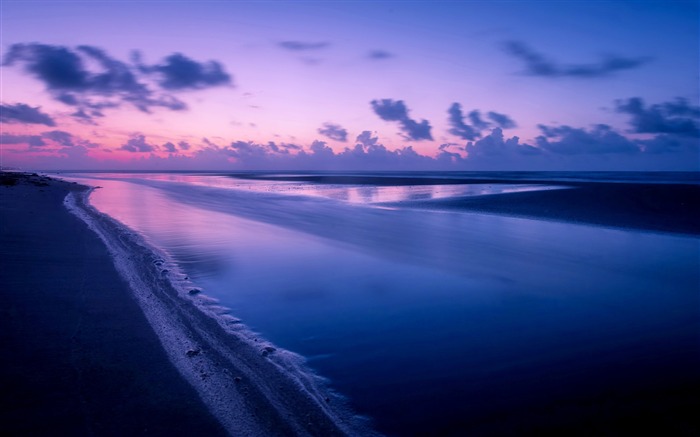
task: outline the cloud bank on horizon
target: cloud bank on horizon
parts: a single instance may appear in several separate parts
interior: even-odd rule
[[[60,44],[37,27],[35,42],[17,41],[5,30],[2,67],[19,84],[16,88],[3,77],[6,101],[0,102],[0,165],[53,169],[102,169],[427,170],[651,170],[700,170],[700,108],[698,84],[686,79],[698,76],[697,66],[668,70],[669,57],[680,66],[699,57],[688,50],[700,44],[691,38],[649,53],[587,55],[563,42],[545,43],[539,33],[531,33],[532,43],[497,30],[488,45],[473,35],[459,40],[458,50],[484,50],[485,56],[472,58],[468,69],[484,69],[468,81],[446,69],[430,70],[434,66],[454,65],[462,56],[460,51],[445,48],[438,56],[421,52],[416,40],[396,40],[389,28],[367,40],[339,30],[298,31],[298,37],[253,35],[254,54],[231,60],[225,47],[202,46],[207,54],[200,55],[197,37],[180,47],[152,45],[144,38],[142,46],[118,48],[99,44]],[[618,5],[616,11],[640,17],[637,29],[625,30],[638,36],[657,10],[646,11],[648,17]],[[688,27],[685,10],[666,16],[667,26]],[[677,75],[680,79],[652,89],[662,75],[655,68],[663,69],[663,79]],[[561,21],[578,12],[558,5]],[[425,21],[425,25],[441,37],[439,23]],[[262,50],[276,63],[260,60],[255,54]],[[410,25],[413,19],[395,15],[395,22]],[[152,52],[161,54],[156,62],[145,61]],[[348,41],[355,41],[356,55],[348,52]],[[330,20],[319,7],[318,20]],[[602,33],[624,30],[602,27]],[[152,34],[166,31],[153,25]],[[451,47],[444,39],[436,38],[445,47]],[[248,15],[252,23],[263,18]],[[603,41],[591,36],[591,45]],[[290,60],[283,53],[301,56]],[[434,40],[421,40],[428,47]],[[449,8],[467,7],[449,3]]]

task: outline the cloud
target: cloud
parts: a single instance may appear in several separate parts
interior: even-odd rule
[[[402,100],[395,101],[391,99],[371,100],[371,105],[373,110],[382,120],[389,121],[395,121],[399,123],[401,131],[405,132],[404,139],[415,141],[424,140],[433,140],[431,133],[431,126],[427,120],[423,120],[419,122],[412,119],[408,116],[408,109]]]
[[[53,141],[63,146],[68,147],[72,147],[74,146],[72,134],[67,132],[58,130],[51,131],[42,133],[42,137]]]
[[[480,131],[487,129],[491,125],[482,119],[481,120],[481,115],[479,110],[473,110],[468,114],[468,118],[469,118],[474,128]]]
[[[324,123],[322,127],[318,129],[318,133],[336,141],[345,142],[347,141],[347,130],[343,128],[339,125],[330,123]]]
[[[637,142],[644,153],[657,155],[664,154],[689,154],[697,163],[698,151],[698,142],[695,138],[686,136],[660,134],[650,139],[638,140]]]
[[[475,140],[481,136],[479,131],[474,127],[464,122],[464,115],[462,111],[460,103],[453,103],[448,110],[449,117],[448,120],[450,126],[449,133],[465,140]]]
[[[41,136],[37,135],[18,135],[6,133],[0,133],[0,144],[26,144],[32,147],[40,147],[46,145]]]
[[[223,85],[232,85],[232,79],[230,75],[224,71],[223,67],[219,62],[211,61],[204,63],[197,62],[187,57],[180,53],[175,53],[165,58],[163,63],[150,66],[140,65],[139,68],[146,73],[154,73],[158,75],[158,84],[163,88],[167,90],[201,89]],[[136,55],[138,60],[140,55]]]
[[[305,51],[322,49],[328,47],[330,44],[327,42],[312,42],[290,41],[283,41],[278,43],[278,46],[285,49],[293,51]]]
[[[175,145],[171,142],[167,142],[162,146],[165,151],[169,153],[176,153],[177,151],[177,149]]]
[[[387,51],[383,50],[372,50],[368,53],[367,57],[372,60],[384,60],[389,59],[395,57],[395,55]]]
[[[178,147],[182,150],[189,150],[191,147],[192,146],[188,143],[184,141],[180,141],[178,144]]]
[[[251,141],[237,141],[223,147],[210,142],[196,152],[192,159],[197,162],[203,160],[209,163],[216,163],[217,168],[223,168],[285,170],[341,170],[422,169],[437,169],[436,161],[432,158],[419,154],[412,147],[405,147],[395,150],[387,150],[370,131],[364,131],[357,137],[355,146],[345,148],[337,153],[323,141],[315,140],[307,147],[291,144],[269,142],[265,144],[256,143]]]
[[[0,122],[9,123],[36,124],[41,124],[52,127],[56,125],[54,120],[48,115],[40,111],[40,107],[32,107],[26,104],[20,103],[13,105],[0,104]]]
[[[145,136],[141,134],[137,134],[132,136],[126,143],[118,149],[135,153],[152,152],[158,148],[154,145],[148,144],[145,139]]]
[[[364,131],[356,137],[356,143],[360,145],[366,149],[376,147],[378,143],[378,137],[373,137],[371,131]]]
[[[472,110],[466,117],[462,111],[462,106],[458,103],[453,103],[448,110],[448,122],[450,126],[449,133],[465,140],[473,141],[482,137],[482,132],[487,129],[495,127],[506,129],[516,127],[516,123],[507,115],[491,111],[487,113],[487,117],[495,123],[489,122],[483,119],[479,110]],[[469,120],[469,124],[465,120],[465,118]]]
[[[581,128],[574,128],[566,125],[554,127],[543,125],[537,125],[544,135],[536,137],[536,146],[551,153],[568,155],[591,154],[635,154],[641,151],[638,144],[616,132],[607,125],[599,124],[588,130]]]
[[[225,147],[219,147],[208,141],[209,148],[213,150],[217,150],[229,157],[233,158],[238,162],[247,165],[261,165],[265,163],[272,162],[291,156],[290,150],[301,150],[300,146],[293,144],[269,142],[266,144],[260,144],[250,141],[236,141]]]
[[[609,76],[621,71],[638,68],[650,62],[652,58],[646,57],[628,58],[615,55],[609,55],[604,57],[596,63],[563,65],[556,62],[535,51],[526,44],[520,41],[509,41],[504,44],[504,50],[511,55],[523,61],[525,65],[525,73],[529,75],[547,77],[599,78]]]
[[[92,103],[82,96],[91,95],[106,97],[117,97],[143,105],[152,97],[145,85],[141,84],[127,65],[110,57],[99,48],[88,46],[79,46],[74,50],[64,47],[35,43],[11,45],[4,59],[3,65],[8,66],[19,64],[28,72],[43,82],[55,99],[69,105],[94,107]],[[99,66],[98,71],[90,71],[87,66],[91,61]],[[115,105],[115,102],[104,102],[105,105]]]
[[[507,115],[491,111],[487,115],[489,119],[496,123],[500,128],[506,129],[513,128],[517,127],[517,124]]]
[[[652,105],[647,108],[642,98],[636,97],[625,100],[616,100],[616,112],[627,114],[632,116],[630,123],[635,133],[649,133],[672,134],[691,137],[700,137],[700,107],[691,105],[687,99],[678,98],[674,101]]]
[[[80,108],[70,115],[75,118],[76,118],[78,122],[86,124],[94,125],[98,124],[94,120],[94,118],[100,118],[105,116],[102,111],[95,109]]]
[[[5,134],[3,140],[3,144],[27,144],[31,147],[48,147],[52,143],[63,148],[72,148],[76,147],[87,148],[98,148],[98,144],[80,138],[68,132],[59,130],[45,131],[39,135],[19,135]],[[49,140],[48,144],[45,140]]]
[[[515,154],[520,155],[537,155],[541,154],[541,150],[531,145],[519,143],[519,137],[515,136],[505,140],[502,129],[497,127],[493,129],[489,135],[477,141],[468,143],[465,147],[468,157],[472,159],[482,157],[502,156]]]
[[[159,107],[177,111],[187,109],[187,105],[175,96],[158,90],[178,91],[230,84],[231,78],[218,62],[198,63],[178,53],[166,57],[163,63],[151,66],[127,64],[112,57],[98,47],[83,45],[75,48],[37,43],[19,43],[10,46],[3,60],[3,66],[20,66],[29,74],[40,80],[54,99],[64,104],[76,107],[73,116],[81,121],[94,123],[94,118],[102,116],[102,110],[129,104],[144,112],[149,112],[153,108]],[[148,79],[152,74],[156,77],[155,87]]]

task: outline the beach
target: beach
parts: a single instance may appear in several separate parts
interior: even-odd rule
[[[38,176],[3,174],[0,189],[0,279],[3,291],[1,335],[4,352],[0,373],[1,418],[4,432],[14,435],[225,435],[224,430],[203,405],[195,392],[181,377],[166,356],[160,343],[115,267],[103,244],[85,224],[67,211],[62,202],[69,192],[83,191],[87,188]]]
[[[297,358],[243,333],[235,333],[237,321],[222,327],[221,319],[194,304],[196,299],[179,298],[162,261],[140,239],[86,206],[87,187],[34,175],[3,175],[2,198],[2,269],[0,276],[9,304],[4,307],[4,343],[12,353],[3,370],[3,419],[18,433],[97,435],[153,434],[158,435],[370,435],[374,434],[342,407],[337,396],[325,390],[313,374],[305,372]],[[90,230],[76,215],[89,223]]]
[[[160,175],[87,175],[88,185],[97,186],[88,205],[85,186],[34,175],[3,175],[0,187],[0,277],[5,297],[2,337],[9,353],[2,370],[3,419],[15,434],[359,435],[429,433],[457,435],[623,434],[640,422],[652,431],[691,435],[698,429],[691,406],[697,401],[698,371],[696,291],[699,260],[694,222],[697,188],[686,186],[607,186],[605,192],[579,185],[575,188],[402,202],[377,208],[329,199],[279,194],[285,186],[266,186],[255,192],[219,186],[231,181],[204,176]]]

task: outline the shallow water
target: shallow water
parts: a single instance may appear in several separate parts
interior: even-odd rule
[[[196,285],[231,309],[231,313],[273,343],[307,357],[310,365],[350,401],[356,410],[373,418],[379,430],[392,435],[533,433],[548,427],[592,421],[614,421],[640,410],[628,399],[675,408],[679,397],[659,398],[700,383],[700,247],[698,238],[685,237],[468,213],[375,208],[371,203],[430,197],[482,194],[533,187],[445,186],[366,187],[233,179],[225,176],[168,174],[81,175],[80,182],[102,186],[91,197],[92,204],[145,236],[153,244],[169,253]],[[626,405],[621,413],[610,398]]]

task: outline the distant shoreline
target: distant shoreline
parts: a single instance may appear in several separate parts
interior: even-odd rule
[[[472,211],[474,212],[559,221],[640,230],[692,235],[700,235],[700,186],[687,184],[592,183],[579,185],[561,189],[519,192],[456,198],[390,203],[384,205],[427,209]]]

